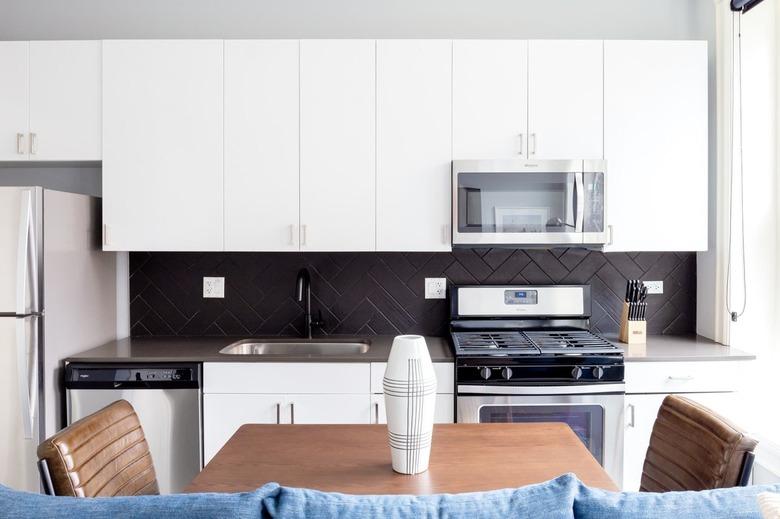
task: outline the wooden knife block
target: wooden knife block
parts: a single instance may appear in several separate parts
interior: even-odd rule
[[[625,302],[624,301],[621,316],[621,320],[619,338],[620,342],[628,344],[635,344],[646,343],[646,321],[632,321],[628,319],[629,309],[629,303]]]

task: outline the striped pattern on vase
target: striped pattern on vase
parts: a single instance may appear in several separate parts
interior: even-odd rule
[[[383,381],[387,417],[388,439],[391,451],[393,470],[403,474],[417,474],[425,471],[428,467],[431,445],[437,383],[427,346],[423,337],[415,335],[403,335],[395,338],[388,361]]]

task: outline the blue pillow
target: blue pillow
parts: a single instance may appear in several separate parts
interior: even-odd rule
[[[574,502],[574,514],[577,519],[661,519],[665,518],[680,519],[761,519],[757,498],[760,492],[780,492],[780,485],[772,485],[741,487],[694,492],[674,492],[660,493],[628,492],[618,493],[589,488],[580,483]]]
[[[0,517],[11,519],[43,518],[72,519],[120,519],[124,518],[143,519],[226,519],[230,518],[251,519],[262,519],[263,515],[263,500],[279,494],[279,484],[270,483],[252,492],[228,494],[221,493],[177,494],[172,495],[96,498],[57,497],[18,491],[0,485]]]
[[[568,474],[544,483],[513,489],[474,493],[421,496],[397,495],[349,495],[294,488],[282,487],[278,496],[269,497],[265,501],[265,508],[273,519],[386,519],[416,519],[420,518],[479,519],[573,519],[573,499],[578,487],[578,481],[574,475]]]

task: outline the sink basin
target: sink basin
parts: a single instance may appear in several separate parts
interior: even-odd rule
[[[229,345],[220,350],[220,354],[237,355],[339,355],[362,354],[367,352],[370,346],[368,341],[342,341],[322,339],[303,339],[291,341],[276,341],[245,339]]]

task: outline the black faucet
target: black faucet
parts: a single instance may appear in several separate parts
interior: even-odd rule
[[[312,339],[312,326],[323,326],[324,322],[321,316],[321,311],[318,312],[318,317],[315,321],[312,317],[311,306],[311,278],[307,268],[301,268],[298,273],[296,283],[296,301],[303,302],[305,296],[304,330],[303,337]]]

